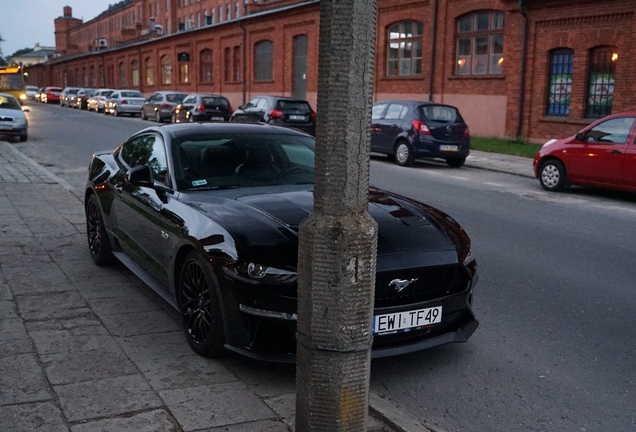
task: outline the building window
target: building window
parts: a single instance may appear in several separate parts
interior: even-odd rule
[[[219,6],[219,23],[223,21],[223,6]]]
[[[548,91],[546,115],[560,115],[565,116],[569,115],[572,84],[573,50],[561,48],[550,51],[550,63],[548,83]]]
[[[145,84],[150,86],[154,85],[154,66],[152,58],[147,58],[145,61]]]
[[[172,68],[169,55],[165,55],[161,57],[161,84],[168,85],[172,83]]]
[[[459,18],[457,25],[456,75],[484,75],[489,74],[496,75],[502,73],[503,53],[503,43],[504,13],[497,11],[479,11]]]
[[[268,40],[264,40],[254,44],[254,81],[272,81],[273,56],[273,42]]]
[[[226,7],[227,9],[227,19],[228,21],[232,19],[231,12],[231,5],[229,2]]]
[[[190,82],[189,75],[189,63],[187,63],[183,62],[179,64],[179,77],[180,83],[186,84]]]
[[[616,48],[612,47],[599,47],[591,50],[588,74],[587,100],[585,114],[587,118],[599,118],[611,114],[614,90],[614,80],[616,64],[618,59],[618,54]]]
[[[240,14],[239,6],[239,2],[235,2],[235,18],[238,18]]]
[[[234,81],[237,82],[241,81],[241,75],[240,71],[241,61],[241,57],[240,46],[235,46],[233,52],[234,50],[233,57],[234,77]]]
[[[119,64],[119,87],[122,88],[126,88],[127,84],[126,81],[126,66],[123,62]]]
[[[421,22],[408,20],[393,24],[388,28],[387,47],[387,76],[407,76],[420,75],[422,71],[422,41],[423,25]]]
[[[137,60],[133,60],[131,64],[132,82],[132,86],[135,87],[139,87],[140,85],[139,63]]]
[[[165,9],[167,11],[169,10],[169,6],[170,0],[166,0]]]
[[[200,52],[200,82],[205,83],[212,83],[212,51],[209,49],[205,49]]]
[[[226,81],[230,81],[231,77],[231,51],[229,47],[224,49],[224,80]]]
[[[197,27],[201,27],[201,14],[199,11],[197,14]]]

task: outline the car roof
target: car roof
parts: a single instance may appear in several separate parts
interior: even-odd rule
[[[165,135],[171,135],[173,140],[186,136],[201,134],[204,135],[218,132],[223,133],[230,133],[243,134],[248,133],[264,135],[294,135],[298,136],[311,137],[311,136],[303,132],[294,129],[275,126],[262,123],[217,123],[184,123],[170,124],[159,126],[154,126],[141,130],[136,134],[142,134],[151,131],[159,132]]]

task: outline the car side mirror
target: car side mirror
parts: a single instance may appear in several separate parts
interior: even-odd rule
[[[133,184],[141,186],[153,186],[154,182],[152,172],[147,165],[142,165],[133,168],[128,171],[128,181]]]
[[[587,141],[585,135],[583,133],[579,132],[580,133],[577,133],[575,137],[578,141],[585,142]]]
[[[26,107],[23,107],[22,110],[24,112],[30,112],[30,109]]]

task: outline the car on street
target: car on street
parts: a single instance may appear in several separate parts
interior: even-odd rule
[[[60,106],[72,107],[72,98],[82,89],[78,87],[67,87],[62,90],[62,91],[60,95],[60,99],[59,100]]]
[[[162,122],[171,119],[173,109],[187,97],[187,93],[174,91],[157,91],[148,98],[143,105],[141,111],[141,118],[144,120],[151,119],[157,122]]]
[[[218,356],[224,348],[253,358],[277,361],[295,361],[298,237],[299,225],[313,210],[315,143],[313,136],[292,129],[260,124],[214,122],[176,124],[152,127],[137,132],[112,151],[95,154],[91,160],[85,193],[86,231],[90,256],[97,265],[106,265],[118,259],[158,293],[180,313],[186,338],[194,352],[204,356]],[[373,357],[379,357],[408,353],[448,343],[466,341],[479,326],[472,309],[473,290],[477,279],[477,264],[472,254],[470,237],[452,217],[422,202],[370,187],[368,210],[379,226],[373,331]]]
[[[87,110],[89,111],[102,112],[104,108],[104,103],[109,96],[115,91],[112,89],[101,88],[103,89],[97,89],[87,101]]]
[[[228,121],[232,113],[232,109],[228,99],[222,96],[213,94],[190,94],[178,105],[173,109],[171,117],[171,123],[194,122],[223,121]]]
[[[23,142],[27,141],[28,137],[28,121],[24,112],[28,112],[29,108],[23,108],[19,101],[13,96],[9,94],[0,93],[0,136],[5,135],[14,137],[17,136]]]
[[[85,89],[81,89],[72,99],[73,107],[82,110],[87,108],[87,104],[88,98],[94,95],[95,89],[87,88]]]
[[[34,100],[37,102],[42,102],[41,98],[43,93],[45,89],[45,87],[40,87],[42,88],[39,88],[34,96]]]
[[[371,142],[370,147],[372,152],[381,153],[394,158],[395,162],[401,166],[411,166],[416,159],[443,159],[450,167],[461,167],[470,153],[470,135],[468,126],[463,119],[458,109],[453,106],[429,102],[401,100],[388,100],[375,103],[372,109]]]
[[[534,174],[544,189],[550,191],[560,191],[571,185],[580,185],[636,192],[636,110],[607,116],[592,123],[573,136],[561,139],[553,139],[546,142],[536,155],[533,161]]]
[[[61,95],[63,90],[61,87],[54,87],[50,86],[46,87],[40,97],[40,101],[44,103],[50,104],[51,103],[55,103],[59,104],[61,99]]]
[[[298,129],[315,136],[316,114],[307,101],[294,98],[274,96],[259,96],[249,101],[248,103],[239,107],[232,115],[230,121],[235,122],[261,122],[273,125]]]
[[[115,116],[119,116],[123,114],[127,114],[131,116],[136,116],[140,114],[142,105],[145,100],[144,95],[140,92],[136,90],[129,90],[126,89],[122,90],[115,90],[104,103],[104,115],[112,114]]]
[[[27,98],[31,100],[35,100],[35,96],[38,92],[38,90],[39,90],[37,86],[29,85],[28,84],[25,88],[26,90],[26,94]]]

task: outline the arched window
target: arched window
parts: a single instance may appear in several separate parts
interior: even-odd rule
[[[273,57],[273,42],[269,40],[262,40],[254,45],[254,81],[272,81]]]
[[[168,85],[172,83],[172,68],[170,58],[167,54],[161,57],[161,84]]]
[[[200,82],[205,83],[212,83],[212,49],[205,49],[200,52]]]
[[[618,60],[618,53],[615,47],[606,46],[594,48],[590,52],[590,59],[588,73],[588,85],[585,116],[589,118],[599,118],[611,114],[614,90],[614,81],[616,64]]]
[[[88,81],[88,76],[86,67],[83,67],[82,71],[83,79],[83,85],[84,87],[88,87],[89,86]]]
[[[407,20],[392,24],[388,29],[387,40],[387,76],[407,76],[420,75],[422,71],[422,44],[423,24],[418,21]]]
[[[103,65],[99,65],[98,68],[99,82],[99,86],[101,87],[105,87],[105,80],[104,69]]]
[[[504,22],[504,12],[486,10],[472,13],[460,17],[457,22],[456,75],[475,75],[498,74],[502,73],[504,35],[503,36]]]
[[[554,115],[565,116],[569,115],[572,84],[572,76],[573,60],[574,50],[565,48],[559,48],[550,51],[550,64],[548,80],[547,105],[546,115]]]
[[[139,87],[140,85],[139,63],[137,60],[133,60],[131,64],[131,68],[132,84],[133,87]]]
[[[154,64],[152,58],[147,58],[145,61],[145,84],[148,85],[154,85]]]
[[[126,88],[127,84],[126,79],[126,67],[125,63],[121,62],[119,65],[119,87],[122,88]]]
[[[234,74],[233,79],[236,83],[241,81],[241,50],[240,46],[235,46],[233,49],[233,65],[234,71],[233,69]]]

